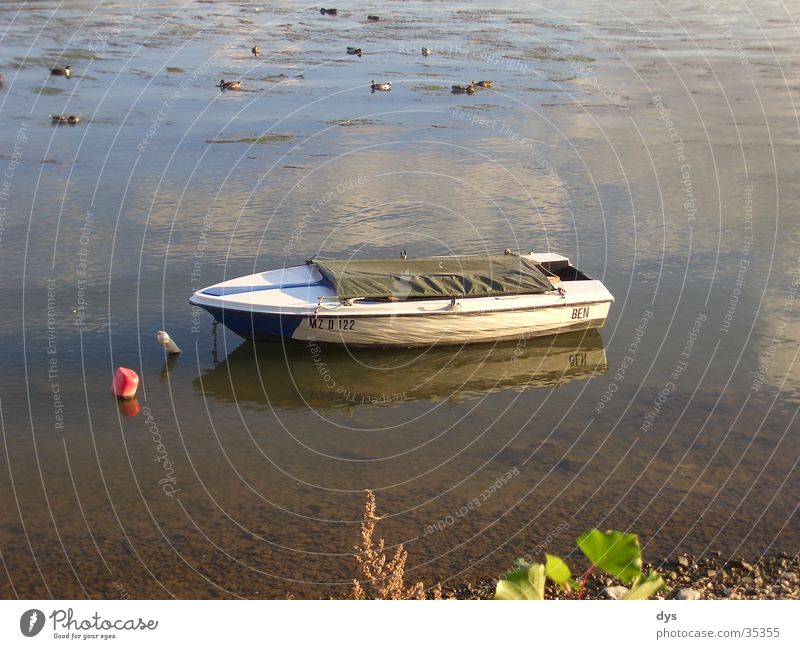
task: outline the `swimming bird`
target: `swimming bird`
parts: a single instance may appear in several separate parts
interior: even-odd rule
[[[79,123],[81,118],[77,115],[68,115],[70,116],[60,114],[56,115],[50,115],[52,122],[56,124],[68,124],[75,125]]]
[[[354,47],[348,46],[346,52],[347,50],[347,54],[352,55],[356,55],[360,58],[362,54],[362,50],[363,49]]]
[[[493,85],[493,81],[489,80],[485,80],[477,81],[473,80],[471,85],[484,88],[491,88]]]
[[[382,82],[378,83],[373,80],[371,82],[371,92],[380,91],[390,91],[391,87],[391,82]]]
[[[334,16],[338,14],[337,9],[329,9],[321,8],[319,12],[323,15],[330,15]]]
[[[380,17],[376,15],[368,15],[367,17],[368,21],[374,22],[378,22],[380,19]]]
[[[426,57],[430,55],[431,52],[429,48],[425,47],[422,47],[421,52],[422,56]]]
[[[458,85],[454,84],[452,87],[452,94],[475,94],[475,87],[472,85]]]
[[[64,76],[70,79],[71,75],[71,68],[68,64],[62,68],[53,68],[50,72],[52,76]]]
[[[257,58],[260,54],[261,52],[261,48],[257,45],[255,45],[251,50],[252,54]]]
[[[226,82],[223,78],[220,82],[218,87],[223,91],[230,90],[241,90],[241,81],[238,80],[234,81],[230,81]]]

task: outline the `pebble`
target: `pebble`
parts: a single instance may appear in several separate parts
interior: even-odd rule
[[[701,593],[695,589],[687,588],[683,588],[678,591],[676,595],[676,599],[681,600],[699,600],[701,597]]]
[[[682,556],[678,556],[678,564],[682,567],[688,567],[690,562],[689,561],[688,557],[681,555]]]
[[[608,586],[603,589],[602,593],[605,598],[613,600],[621,600],[627,594],[629,589],[623,586]]]

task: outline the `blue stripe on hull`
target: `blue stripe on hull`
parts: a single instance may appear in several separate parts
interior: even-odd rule
[[[240,311],[204,305],[199,305],[210,313],[213,317],[235,333],[247,339],[258,340],[291,339],[293,334],[304,318],[300,316],[285,316],[246,311]]]

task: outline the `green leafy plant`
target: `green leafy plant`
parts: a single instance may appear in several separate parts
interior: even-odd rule
[[[550,579],[562,592],[576,599],[581,599],[588,579],[594,571],[600,570],[616,577],[630,586],[622,599],[627,600],[647,599],[664,587],[663,579],[654,571],[644,575],[639,541],[637,535],[615,531],[603,532],[597,529],[591,529],[577,538],[577,545],[591,564],[579,579],[574,578],[567,563],[556,555],[545,554],[545,564],[533,563],[518,559],[511,570],[500,579],[497,585],[494,599],[507,600],[544,600],[546,580]]]
[[[506,600],[543,600],[546,578],[545,566],[541,564],[529,563],[521,559],[516,562],[515,567],[498,582],[494,598]]]

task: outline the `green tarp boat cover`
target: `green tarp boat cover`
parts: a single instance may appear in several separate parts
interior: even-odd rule
[[[312,260],[318,269],[333,286],[340,299],[366,298],[379,299],[395,299],[477,297],[545,293],[553,288],[545,275],[532,260],[514,255],[484,257],[474,256],[387,260]]]

